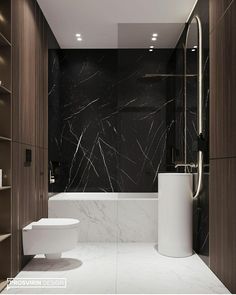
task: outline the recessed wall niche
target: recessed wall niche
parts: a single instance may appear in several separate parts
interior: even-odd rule
[[[11,137],[11,121],[9,120],[11,115],[11,102],[10,95],[8,94],[3,94],[3,92],[0,96],[0,135],[4,137],[9,138]],[[8,122],[7,124],[5,123]]]
[[[3,45],[5,46],[1,46],[0,55],[0,85],[5,92],[10,92],[11,90],[11,47],[8,45]]]
[[[9,41],[10,43],[11,37],[11,1],[9,0],[1,0],[0,9],[0,34],[2,35],[1,37]]]

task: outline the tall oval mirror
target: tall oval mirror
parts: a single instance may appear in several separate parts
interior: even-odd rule
[[[185,44],[185,97],[184,95],[185,103],[185,124],[184,128],[185,142],[185,163],[195,163],[197,168],[198,178],[196,188],[195,197],[199,195],[202,186],[203,166],[203,147],[204,143],[203,138],[203,106],[202,83],[202,29],[201,22],[198,16],[194,16],[189,24]]]
[[[197,163],[197,149],[196,145],[197,139],[197,132],[198,94],[198,55],[199,51],[198,32],[198,27],[197,22],[195,17],[190,24],[188,29],[186,41],[185,56],[185,157],[186,163]]]

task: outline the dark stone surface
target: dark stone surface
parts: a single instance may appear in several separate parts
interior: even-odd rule
[[[56,178],[56,183],[50,186],[50,191],[103,191],[148,192],[157,191],[157,171],[166,171],[171,162],[166,155],[168,139],[174,126],[174,112],[166,118],[168,108],[174,103],[175,95],[169,91],[172,77],[163,76],[152,79],[142,78],[147,74],[172,74],[175,68],[169,63],[173,50],[165,49],[154,52],[150,52],[146,50],[51,50],[50,54],[49,113],[49,154],[50,166]]]

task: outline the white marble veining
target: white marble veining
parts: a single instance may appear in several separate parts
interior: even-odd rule
[[[80,224],[78,228],[78,242],[114,242],[118,241],[125,242],[157,242],[157,194],[153,193],[62,193],[49,198],[49,217],[54,218],[66,217],[67,218],[75,218],[80,220]]]
[[[70,200],[63,201],[55,201],[49,202],[49,217],[53,218],[54,217],[58,218],[63,217],[75,218],[81,221],[78,227],[78,241],[83,242],[117,242],[117,229],[116,225],[117,215],[117,209],[116,202],[111,200],[106,201],[102,200],[97,201],[95,200],[79,200],[74,201]]]
[[[196,254],[186,258],[172,258],[160,255],[153,244],[141,243],[122,243],[118,244],[117,267],[117,294],[128,293],[134,293],[151,294],[162,293],[166,294],[170,293],[175,294],[190,294],[194,293],[199,294],[215,294],[230,293],[225,287]]]
[[[75,249],[64,253],[62,259],[53,261],[47,260],[38,255],[18,274],[17,278],[65,278],[67,281],[67,289],[5,289],[3,293],[16,294],[58,294],[62,293],[71,294],[94,294],[120,294],[124,293],[129,294],[157,294],[161,293],[190,294],[196,293],[213,294],[225,294],[229,292],[219,280],[201,260],[197,255],[185,258],[171,258],[160,255],[157,251],[154,243],[80,243]]]
[[[130,200],[121,199],[118,203],[118,215],[117,219],[118,235],[118,241],[123,242],[157,242],[157,200],[150,200],[128,199]]]

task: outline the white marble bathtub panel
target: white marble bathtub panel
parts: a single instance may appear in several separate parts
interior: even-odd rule
[[[78,227],[78,242],[117,242],[117,202],[110,200],[106,201],[98,200],[100,201],[81,200],[79,201],[63,200],[61,201],[49,201],[49,217],[65,217],[76,218],[80,220],[80,223]]]
[[[135,198],[109,199],[105,200],[100,198],[98,200],[88,199],[75,199],[73,194],[73,197],[68,195],[68,199],[57,196],[49,199],[49,218],[57,217],[78,218],[80,222],[78,229],[78,242],[114,242],[118,241],[123,242],[157,242],[157,208],[158,202],[156,198]]]
[[[78,200],[109,200],[130,199],[140,199],[144,200],[157,199],[158,197],[158,193],[149,192],[143,193],[134,192],[136,193],[129,192],[125,193],[124,192],[120,193],[113,193],[115,192],[110,193],[106,192],[107,193],[101,192],[90,192],[92,193],[86,192],[67,192],[65,193],[61,193],[53,194],[50,196],[50,200],[69,200],[73,201]]]
[[[50,199],[50,201],[55,200],[61,200],[59,201],[65,200],[69,200],[73,201],[78,200],[117,200],[118,198],[118,193],[113,193],[95,192],[90,192],[92,193],[86,192],[65,192],[67,193],[62,193],[54,194]]]
[[[157,200],[118,200],[118,237],[119,242],[157,242]]]

